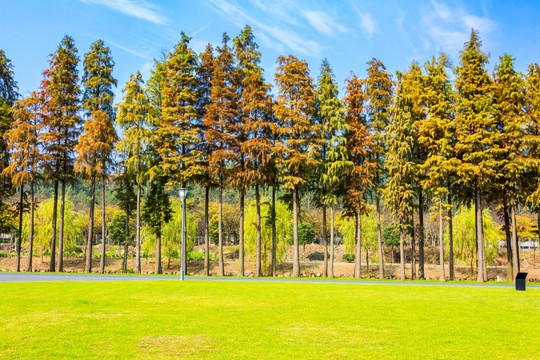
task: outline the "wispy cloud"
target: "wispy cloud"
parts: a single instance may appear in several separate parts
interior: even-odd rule
[[[290,50],[301,54],[315,57],[319,57],[321,53],[321,45],[315,41],[306,39],[288,27],[282,24],[277,24],[273,23],[272,25],[254,18],[248,14],[241,6],[235,3],[234,4],[226,0],[210,0],[211,3],[222,12],[225,17],[236,25],[242,27],[246,24],[251,25],[256,33],[261,37],[267,39],[274,39],[270,41],[277,41]],[[273,48],[278,48],[280,45],[274,45]]]
[[[309,22],[313,28],[315,28],[318,32],[329,35],[334,34],[337,32],[347,32],[347,28],[343,25],[339,24],[327,13],[322,11],[317,10],[315,11],[306,11],[302,13]]]
[[[363,30],[363,31],[367,33],[369,39],[370,38],[371,38],[376,31],[377,33],[378,25],[375,19],[373,19],[371,13],[362,11],[359,9],[355,3],[351,3],[352,6],[357,15],[359,16],[360,20],[360,26]]]
[[[463,5],[458,5],[452,8],[450,8],[445,4],[432,0],[431,7],[427,7],[424,12],[422,18],[422,23],[434,44],[446,51],[453,53],[460,51],[470,34],[471,28],[479,30],[482,36],[486,36],[496,29],[497,25],[494,21],[486,17],[477,16],[469,13]]]
[[[157,12],[156,6],[143,0],[80,0],[83,2],[89,4],[105,6],[130,16],[149,21],[153,23],[164,25],[171,21],[165,16]]]
[[[128,48],[117,43],[111,41],[107,41],[107,43],[108,43],[115,47],[125,51],[129,53],[144,59],[148,59],[149,58],[148,56],[134,50]]]
[[[370,13],[359,13],[360,19],[360,24],[364,30],[368,33],[368,37],[371,38],[374,33],[376,32],[377,26],[377,25],[374,19],[372,18]]]

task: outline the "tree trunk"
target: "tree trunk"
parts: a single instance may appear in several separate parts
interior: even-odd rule
[[[440,259],[440,281],[445,282],[445,278],[444,257],[444,220],[443,216],[442,199],[442,195],[439,200],[439,245],[440,255],[439,253]]]
[[[89,221],[88,234],[86,250],[86,256],[85,273],[92,273],[92,242],[93,238],[94,218],[94,213],[95,191],[95,179],[93,176],[91,179],[91,196],[89,212]]]
[[[219,276],[225,276],[224,268],[223,247],[222,224],[222,208],[223,186],[223,181],[222,176],[220,176],[219,187],[218,211],[218,237],[219,259]]]
[[[401,280],[405,280],[406,276],[405,273],[405,263],[404,244],[404,230],[401,226],[400,229],[400,274]]]
[[[452,202],[451,192],[449,192],[448,197],[448,206],[449,204],[448,213],[449,236],[449,278],[452,282],[454,279],[454,259],[453,240],[453,236],[452,207],[453,207]]]
[[[65,186],[66,188],[65,179],[61,183],[61,198],[60,215],[59,228],[58,251],[58,271],[63,273],[63,258],[64,238],[65,216]]]
[[[123,258],[122,269],[122,273],[127,273],[128,246],[129,240],[129,216],[130,210],[129,208],[126,212],[126,219],[125,232],[124,249]]]
[[[54,273],[56,263],[55,259],[56,247],[56,234],[57,216],[58,194],[58,181],[55,181],[54,186],[53,204],[52,227],[52,236],[51,243],[50,260],[49,271]]]
[[[380,279],[384,279],[384,263],[383,246],[382,241],[381,220],[380,218],[381,216],[379,192],[377,189],[375,192],[376,211],[377,225],[378,254],[379,252],[379,277]]]
[[[28,254],[27,267],[27,271],[30,272],[32,271],[33,249],[34,231],[34,204],[35,200],[34,187],[34,181],[32,180],[30,184],[30,192],[31,196],[30,207],[30,218],[29,235]]]
[[[141,238],[140,234],[141,230],[141,200],[141,184],[137,181],[137,202],[136,207],[137,205],[136,214],[136,267],[135,271],[139,274],[141,273]]]
[[[159,231],[156,235],[156,260],[155,273],[158,274],[162,274],[161,254],[161,231]]]
[[[517,232],[517,227],[516,216],[515,205],[511,205],[511,212],[512,234],[512,252],[513,262],[512,260],[513,266],[513,281],[520,270],[519,250],[519,246]]]
[[[330,262],[329,277],[332,278],[334,277],[334,235],[335,231],[334,216],[334,206],[333,204],[330,208],[331,223],[330,236]]]
[[[105,203],[105,178],[103,175],[102,180],[102,185],[101,183],[102,192],[102,248],[100,266],[100,273],[104,273],[105,269],[106,245],[107,234],[106,219],[105,212],[106,208]]]
[[[483,282],[486,280],[484,276],[485,248],[484,244],[483,231],[482,208],[482,201],[480,191],[477,183],[475,189],[476,230],[476,240],[478,249],[477,252],[478,265],[477,266],[477,282]]]
[[[425,269],[424,242],[424,230],[423,207],[423,192],[421,188],[420,188],[418,196],[419,198],[419,205],[418,209],[419,217],[419,256],[418,279],[425,279],[425,272],[424,267]]]
[[[293,200],[293,266],[292,277],[300,277],[300,271],[299,250],[298,227],[298,216],[297,189],[294,185],[292,194]]]
[[[511,228],[509,212],[507,201],[508,200],[504,199],[503,208],[503,215],[504,219],[505,233],[507,252],[507,281],[514,281],[513,268],[513,259],[512,252],[513,248],[511,232]]]
[[[328,246],[327,225],[327,221],[326,206],[323,202],[322,209],[322,217],[323,215],[322,224],[322,233],[324,249],[324,256],[323,273],[323,277],[328,277]]]
[[[412,228],[411,235],[411,255],[412,253],[411,262],[411,278],[412,280],[416,279],[416,259],[415,238],[414,217],[414,213],[412,213],[411,220],[411,230]]]
[[[277,262],[276,255],[277,250],[276,247],[276,208],[275,210],[276,202],[276,188],[275,181],[272,187],[272,215],[271,213],[272,219],[272,276],[275,277],[276,275],[276,260]]]
[[[245,276],[244,261],[244,222],[245,200],[245,189],[243,185],[240,188],[240,203],[239,226],[239,276]],[[261,250],[258,247],[257,251]]]
[[[258,183],[255,187],[256,203],[256,221],[257,233],[256,238],[257,236],[256,263],[256,277],[262,277],[261,254],[261,223],[260,202],[260,198],[259,187]]]
[[[210,188],[207,184],[205,187],[205,198],[204,219],[205,223],[204,228],[205,253],[204,268],[206,276],[210,275],[209,252],[209,196]]]
[[[16,244],[16,272],[20,272],[21,247],[22,245],[22,236],[24,205],[24,185],[21,185],[20,188],[19,214],[19,219],[18,238]]]
[[[182,252],[181,261],[183,261],[183,272],[185,276],[188,274],[188,268],[187,245],[187,217],[186,204],[186,200],[185,198],[182,202],[182,225],[183,231],[184,245],[180,252]],[[186,183],[182,183],[182,188],[186,188],[187,184]]]
[[[354,274],[355,278],[361,278],[361,244],[362,236],[361,232],[362,228],[361,211],[361,207],[357,205],[356,214],[356,244],[355,261]]]

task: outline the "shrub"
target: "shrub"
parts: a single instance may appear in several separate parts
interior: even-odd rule
[[[320,261],[324,260],[324,253],[322,252],[314,252],[310,254],[306,257],[311,261]]]
[[[345,253],[347,254],[344,254],[342,258],[346,261],[350,263],[350,262],[354,262],[355,258],[355,254],[349,253]]]

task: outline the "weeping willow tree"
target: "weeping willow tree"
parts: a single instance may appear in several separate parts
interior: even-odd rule
[[[470,207],[459,207],[453,219],[453,228],[454,250],[455,257],[461,262],[470,266],[471,274],[474,274],[474,266],[477,260],[476,241],[475,214],[474,208]],[[499,241],[504,238],[503,234],[495,222],[490,209],[484,208],[482,214],[483,230],[484,234],[486,251],[486,260],[488,265],[492,265],[497,256],[498,246]],[[449,235],[448,226],[445,230],[444,238],[448,248],[449,245],[448,237]],[[446,255],[449,249],[447,248]]]
[[[43,201],[35,211],[35,218],[33,247],[37,254],[41,255],[41,261],[43,264],[43,256],[49,251],[51,242],[51,231],[53,219],[54,207],[54,201],[52,198]],[[82,212],[78,212],[74,211],[74,206],[72,201],[67,198],[65,204],[66,208],[64,228],[64,251],[69,254],[75,252],[75,243],[82,242],[83,232],[83,228],[88,227],[88,217]],[[29,240],[29,214],[26,214],[23,220],[22,239],[23,243],[27,244]]]
[[[292,243],[293,230],[292,213],[288,206],[280,201],[276,201],[275,217],[276,227],[276,258],[278,265],[286,251],[286,247]],[[263,214],[261,224],[261,262],[263,273],[269,274],[272,258],[272,213],[271,200],[266,198],[261,198],[260,207],[261,213]],[[246,206],[245,221],[245,232],[244,236],[246,255],[256,264],[257,244],[257,204],[253,201]]]
[[[371,210],[374,210],[368,207],[361,217],[362,225],[361,232],[365,254],[366,272],[369,271],[369,261],[370,253],[372,253],[378,249],[377,226],[377,222],[376,213]],[[356,240],[357,236],[356,231],[356,221],[354,217],[347,216],[343,212],[337,222],[337,228],[343,239],[343,243],[345,247],[345,252],[348,254],[354,254],[356,247]],[[374,254],[374,261],[378,261],[377,254]]]

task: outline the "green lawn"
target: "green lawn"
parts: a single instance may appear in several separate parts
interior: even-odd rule
[[[178,282],[174,281],[121,281],[114,282],[0,283],[0,359],[150,359],[205,358],[297,359],[301,358],[432,359],[540,359],[540,289],[518,292],[510,288],[482,288],[286,283],[244,283],[201,281]]]

